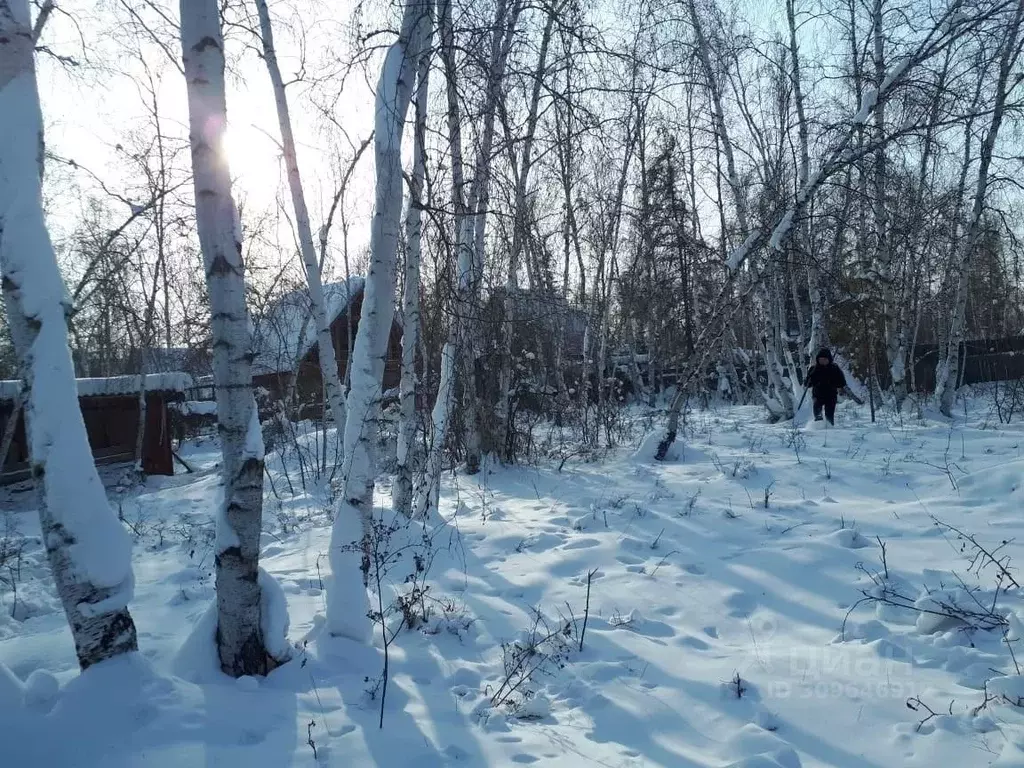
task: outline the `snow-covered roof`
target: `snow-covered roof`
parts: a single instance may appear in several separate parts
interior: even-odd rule
[[[183,401],[179,403],[172,403],[171,406],[177,411],[183,415],[210,416],[217,416],[217,406],[216,402],[210,401]]]
[[[313,320],[308,289],[303,287],[285,294],[270,306],[254,332],[254,350],[253,375],[291,371],[316,343],[316,328]],[[347,309],[352,301],[360,295],[364,285],[364,277],[359,276],[343,281],[323,285],[328,322],[332,323]]]
[[[76,380],[79,397],[113,396],[138,393],[140,388],[140,377],[136,375],[99,378],[81,378]],[[183,393],[194,385],[192,379],[188,374],[178,372],[150,374],[145,376],[145,389],[149,392],[164,392]],[[15,399],[21,388],[21,380],[0,380],[0,401]]]

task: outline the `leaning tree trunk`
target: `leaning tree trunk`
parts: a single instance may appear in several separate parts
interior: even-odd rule
[[[297,233],[311,301],[313,318],[316,325],[319,358],[326,395],[335,424],[340,430],[345,421],[345,399],[331,331],[332,319],[327,313],[321,275],[321,269],[313,239],[309,215],[303,191],[285,86],[277,60],[272,27],[266,0],[255,0],[259,16],[263,55],[273,87],[279,126],[281,132],[284,161],[296,219]]]
[[[373,531],[373,496],[376,468],[374,444],[376,435],[385,358],[394,312],[395,275],[403,195],[403,181],[401,147],[404,124],[411,98],[417,63],[433,21],[431,0],[407,0],[398,40],[387,51],[377,86],[375,112],[375,155],[376,175],[375,208],[371,231],[371,259],[352,358],[351,385],[344,436],[345,453],[342,470],[342,495],[332,531],[330,557],[334,581],[327,600],[327,621],[329,633],[365,641],[369,636],[368,607],[365,580],[369,572],[369,548]]]
[[[264,448],[252,386],[251,369],[252,345],[246,304],[240,221],[232,195],[229,169],[223,151],[226,108],[223,41],[217,0],[181,0],[181,35],[189,108],[191,153],[196,209],[196,220],[210,302],[214,381],[222,455],[223,499],[216,526],[217,647],[222,670],[231,676],[264,675],[275,666],[263,633],[260,578],[258,558],[262,519]]]
[[[68,344],[66,292],[44,218],[42,200],[43,124],[34,66],[34,37],[28,0],[0,1],[0,274],[9,326],[23,381],[24,415],[42,534],[58,594],[68,620],[81,669],[137,649],[136,630],[127,606],[133,594],[130,539],[111,509],[94,464],[79,403],[72,358]]]
[[[416,365],[421,323],[420,306],[423,195],[426,171],[426,136],[430,59],[429,51],[432,43],[432,29],[426,38],[418,65],[414,130],[413,169],[409,184],[409,200],[406,218],[406,256],[403,295],[402,371],[400,385],[400,420],[397,444],[397,468],[393,504],[394,510],[408,516],[412,513],[413,491],[412,451],[418,423],[416,405],[417,385],[418,381]]]
[[[726,178],[734,200],[741,238],[747,237],[749,229],[749,207],[747,203],[747,191],[740,178],[736,165],[732,142],[722,102],[722,87],[711,57],[711,48],[695,0],[688,0],[688,10],[696,41],[696,53],[703,72],[712,102],[712,117],[715,135],[719,138],[726,165]],[[727,238],[723,231],[723,238]]]

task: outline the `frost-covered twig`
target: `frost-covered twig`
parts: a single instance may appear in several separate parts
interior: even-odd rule
[[[993,566],[998,573],[1001,579],[1004,579],[1015,588],[1020,589],[1020,585],[1009,571],[1010,558],[1008,554],[997,558],[998,552],[1013,542],[1013,539],[1005,539],[1000,542],[999,546],[991,550],[980,544],[974,535],[966,533],[960,529],[931,515],[932,519],[936,526],[947,530],[955,534],[961,540],[961,553],[965,550],[969,544],[973,551],[969,555],[969,571],[974,571],[978,576],[989,565]]]

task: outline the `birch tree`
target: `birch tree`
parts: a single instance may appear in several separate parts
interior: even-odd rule
[[[136,631],[128,606],[133,594],[130,539],[112,511],[93,461],[79,403],[67,331],[68,297],[45,221],[42,202],[43,124],[35,69],[34,50],[42,20],[33,29],[28,0],[0,0],[0,277],[11,336],[21,374],[23,410],[42,534],[57,591],[67,618],[81,669],[138,649]]]
[[[456,291],[456,329],[458,354],[462,372],[462,412],[466,458],[465,468],[468,475],[479,472],[485,447],[483,431],[485,414],[480,401],[480,385],[478,378],[481,338],[479,325],[471,320],[474,308],[479,307],[490,199],[495,128],[509,54],[523,7],[522,0],[497,0],[486,61],[484,94],[479,131],[480,137],[473,165],[474,174],[468,191],[462,143],[462,112],[458,84],[460,80],[455,60],[455,43],[450,0],[440,0],[440,50],[447,84],[448,128],[455,219],[457,262]]]
[[[403,313],[402,368],[400,384],[400,420],[397,444],[397,467],[393,505],[396,511],[408,516],[412,512],[413,494],[412,450],[418,424],[416,405],[418,382],[416,363],[421,333],[420,305],[422,244],[422,216],[424,205],[424,188],[426,173],[426,139],[430,60],[433,31],[432,27],[423,45],[418,64],[416,77],[413,166],[409,182],[409,199],[406,217],[406,251],[403,287]]]
[[[964,339],[965,317],[968,289],[968,268],[984,237],[983,219],[986,208],[992,164],[999,132],[1005,116],[1007,96],[1024,80],[1024,76],[1013,72],[1020,57],[1022,48],[1021,31],[1024,3],[1017,2],[1011,20],[1003,34],[990,122],[982,141],[972,207],[965,237],[958,253],[954,256],[953,277],[955,287],[954,300],[946,343],[936,370],[936,397],[943,415],[951,417],[958,384],[960,361],[960,347]]]
[[[547,19],[543,30],[529,103],[525,137],[515,181],[514,217],[512,239],[505,290],[498,398],[496,411],[497,443],[499,455],[508,462],[514,457],[512,426],[510,421],[512,390],[513,343],[520,262],[528,235],[527,208],[527,194],[534,157],[533,153],[538,122],[541,92],[547,72],[548,54],[555,22],[568,0],[562,0],[557,5],[547,9]]]
[[[247,308],[239,215],[232,196],[230,173],[223,149],[226,114],[224,47],[217,0],[180,0],[181,38],[187,89],[197,227],[210,299],[214,381],[222,457],[223,500],[216,522],[217,646],[222,670],[231,676],[264,675],[278,663],[267,648],[279,639],[264,636],[259,551],[263,504],[264,447],[252,386],[251,368],[252,344]]]
[[[786,14],[789,37],[788,39],[794,104],[797,120],[799,157],[797,169],[797,181],[799,188],[807,184],[810,165],[809,134],[808,121],[805,108],[803,83],[801,73],[801,56],[797,39],[797,28],[795,0],[786,0]],[[807,260],[807,283],[811,314],[809,332],[807,337],[806,354],[808,359],[817,354],[818,349],[829,344],[821,277],[817,254],[810,253]]]
[[[439,501],[442,461],[451,416],[456,376],[456,359],[457,347],[453,342],[447,342],[442,349],[440,381],[431,420],[432,431],[431,440],[425,463],[423,478],[414,505],[416,519],[426,520],[431,510],[437,511]]]
[[[406,0],[398,39],[387,50],[377,85],[375,108],[375,209],[371,227],[371,259],[352,358],[351,385],[344,435],[343,488],[332,531],[330,559],[334,581],[327,600],[327,621],[329,633],[361,640],[368,638],[366,581],[369,567],[368,550],[373,532],[373,494],[376,470],[374,443],[387,345],[393,319],[397,253],[402,210],[403,184],[401,148],[405,119],[412,96],[416,66],[433,23],[433,7],[430,0]],[[358,568],[363,572],[362,584],[356,575]]]
[[[838,171],[862,157],[865,149],[854,151],[854,142],[880,103],[884,102],[916,69],[942,51],[961,34],[978,24],[984,13],[973,16],[963,15],[961,0],[954,0],[927,29],[909,52],[892,66],[876,89],[865,90],[861,98],[858,110],[838,133],[817,169],[797,191],[789,206],[774,222],[770,231],[757,227],[753,228],[743,243],[731,251],[726,260],[727,278],[715,302],[711,318],[702,331],[695,346],[699,349],[722,334],[739,307],[739,302],[730,299],[741,268],[759,249],[766,246],[777,253],[781,252],[792,233],[794,226],[824,182]],[[669,409],[664,433],[656,448],[655,459],[664,460],[678,434],[680,417],[687,397],[687,387],[701,369],[705,355],[688,362]],[[749,285],[739,298],[743,299],[750,290]]]
[[[472,347],[471,314],[478,297],[478,279],[473,247],[473,212],[477,204],[472,194],[467,195],[466,171],[463,154],[461,102],[458,88],[455,41],[452,13],[451,0],[438,0],[439,51],[445,73],[447,112],[447,135],[451,168],[452,203],[455,233],[455,259],[454,314],[449,340],[457,352],[453,358],[462,363],[463,395],[462,414],[467,455],[466,468],[469,473],[478,472],[481,448],[480,423],[475,385],[475,363],[469,351]],[[442,404],[450,409],[454,403],[446,399]],[[445,412],[442,417],[446,425],[449,420],[449,413]]]
[[[345,398],[330,327],[332,319],[327,314],[321,275],[322,265],[318,259],[299,169],[297,153],[285,85],[278,62],[270,16],[266,0],[255,0],[259,18],[263,58],[271,80],[282,143],[283,156],[294,212],[300,250],[310,295],[313,319],[315,323],[320,364],[326,395],[334,421],[339,429],[345,422]]]

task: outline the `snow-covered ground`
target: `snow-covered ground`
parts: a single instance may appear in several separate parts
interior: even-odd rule
[[[50,582],[28,491],[0,490],[9,523],[31,537],[22,556],[0,571],[0,659],[15,677],[0,673],[0,764],[28,768],[152,766],[388,766],[742,766],[748,768],[1024,765],[1024,695],[1013,657],[1024,663],[1017,569],[1024,526],[1022,426],[1000,426],[981,404],[952,426],[940,420],[868,423],[867,409],[842,405],[835,430],[764,424],[761,408],[722,408],[690,415],[690,437],[677,460],[660,465],[627,446],[598,462],[495,469],[474,478],[448,476],[441,500],[445,521],[391,531],[382,576],[388,598],[430,587],[406,612],[426,622],[398,631],[390,645],[383,729],[378,728],[383,650],[379,625],[371,648],[323,634],[330,501],[315,494],[290,496],[284,475],[274,470],[279,500],[268,490],[263,566],[280,581],[287,602],[294,659],[264,680],[229,680],[217,672],[206,614],[212,594],[212,522],[218,490],[215,444],[191,445],[185,455],[197,472],[149,481],[142,490],[112,489],[112,497],[135,536],[136,618],[141,657],[99,665],[79,676],[68,630]],[[401,611],[385,609],[390,630],[400,629]],[[967,536],[1001,561],[991,563]]]

